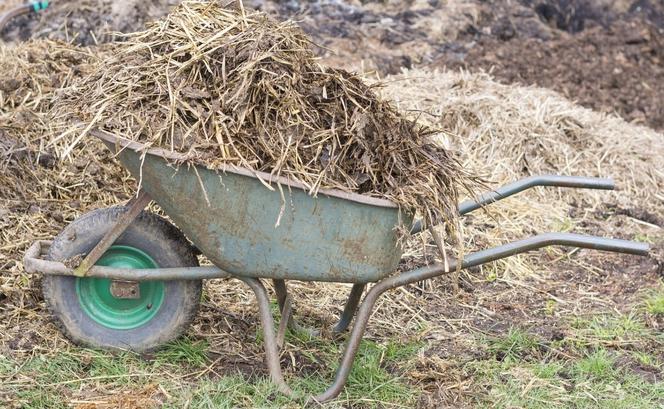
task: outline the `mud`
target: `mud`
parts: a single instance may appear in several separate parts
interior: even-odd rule
[[[423,66],[447,69],[486,70],[503,82],[542,86],[556,90],[585,106],[605,112],[615,113],[628,120],[660,129],[664,128],[664,22],[664,3],[650,0],[520,0],[380,1],[353,1],[327,0],[305,1],[276,1],[254,0],[249,4],[283,18],[295,18],[322,48],[318,52],[326,63],[362,71],[377,71],[380,75],[398,73],[402,67]]]
[[[453,69],[486,70],[503,82],[535,85],[553,89],[585,106],[604,112],[614,112],[628,120],[658,129],[664,128],[664,37],[662,30],[642,20],[633,20],[613,22],[610,27],[595,26],[574,35],[562,34],[557,38],[549,41],[533,38],[516,38],[505,41],[494,37],[483,37],[472,47],[466,48],[462,59],[448,53],[440,55],[433,65]]]
[[[171,7],[180,2],[176,0],[151,0],[147,1],[129,0],[123,1],[101,0],[86,0],[82,1],[60,0],[52,3],[46,10],[39,13],[32,13],[14,18],[0,33],[1,38],[6,42],[14,42],[23,41],[33,38],[44,38],[67,41],[82,45],[92,45],[112,41],[118,38],[117,32],[124,33],[141,30],[145,23],[167,14]]]

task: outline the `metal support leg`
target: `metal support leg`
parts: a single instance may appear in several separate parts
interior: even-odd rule
[[[289,325],[293,321],[291,316],[292,310],[291,298],[287,296],[284,303],[283,307],[281,309],[281,316],[278,329],[277,336],[277,344],[280,349],[284,347],[285,335],[286,331]]]
[[[286,301],[288,297],[288,293],[286,284],[284,279],[273,279],[273,284],[275,291],[280,311],[283,311],[286,304]]]
[[[310,399],[319,402],[324,402],[335,398],[342,390],[346,382],[373,308],[378,297],[387,290],[403,284],[395,277],[390,277],[374,285],[365,298],[358,312],[357,318],[347,344],[333,384],[323,393]],[[256,297],[259,308],[261,324],[263,328],[266,358],[266,363],[272,380],[281,392],[290,397],[296,396],[284,380],[279,358],[279,350],[274,330],[274,321],[270,311],[268,294],[262,283],[257,278],[238,277],[252,289]],[[434,267],[426,270],[435,271]]]
[[[285,280],[281,279],[273,279],[273,283],[275,291],[281,314],[282,320],[286,320],[287,326],[290,329],[294,331],[300,331],[305,332],[311,336],[318,336],[320,332],[311,328],[304,327],[296,322],[294,316],[293,309],[291,305],[290,298]]]
[[[129,226],[146,206],[150,203],[151,199],[145,191],[141,190],[138,196],[129,201],[127,211],[120,216],[112,229],[108,231],[96,246],[91,250],[74,271],[74,276],[85,277],[89,270],[103,255],[122,234]]]
[[[344,332],[349,326],[356,311],[362,295],[367,284],[354,284],[347,300],[343,311],[337,324],[333,329],[333,332],[338,333]]]
[[[237,277],[247,284],[253,291],[256,297],[259,309],[261,324],[263,328],[266,358],[266,364],[267,364],[271,379],[277,386],[280,391],[290,397],[294,396],[293,392],[288,386],[284,380],[280,364],[278,347],[274,329],[274,322],[269,305],[269,298],[266,290],[262,283],[257,278]]]
[[[619,240],[583,236],[566,233],[548,233],[468,255],[462,260],[450,259],[449,265],[437,264],[405,272],[385,278],[374,285],[366,295],[359,309],[333,382],[329,388],[321,394],[309,399],[321,403],[335,398],[342,390],[347,380],[369,319],[378,298],[387,290],[442,275],[447,271],[475,266],[539,248],[555,245],[563,245],[647,256],[649,248],[648,244]],[[274,329],[274,323],[269,307],[269,302],[266,290],[260,281],[254,278],[239,277],[252,288],[257,297],[264,333],[267,364],[273,381],[281,391],[290,396],[294,395],[283,379]]]

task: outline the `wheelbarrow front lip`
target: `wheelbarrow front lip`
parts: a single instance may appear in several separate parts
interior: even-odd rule
[[[104,141],[124,149],[130,149],[137,152],[154,155],[177,162],[184,163],[188,162],[193,163],[190,155],[155,147],[150,147],[144,144],[121,137],[107,131],[96,129],[89,132],[90,134]],[[221,167],[214,169],[225,173],[228,172],[258,179],[265,183],[269,184],[273,183],[303,190],[309,192],[308,187],[302,183],[285,177],[272,175],[268,173],[231,165],[222,165]],[[399,208],[399,206],[392,201],[371,196],[348,192],[336,189],[321,189],[316,193],[373,206],[389,208]]]

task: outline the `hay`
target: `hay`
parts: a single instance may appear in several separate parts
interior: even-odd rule
[[[66,162],[58,160],[57,152],[46,147],[58,132],[49,113],[53,104],[56,90],[68,86],[75,77],[89,74],[100,50],[96,49],[75,48],[61,42],[45,41],[31,41],[16,47],[0,46],[0,155],[0,271],[4,272],[0,285],[0,297],[18,298],[23,305],[33,292],[22,293],[31,283],[22,271],[20,262],[23,252],[31,242],[37,239],[52,239],[63,227],[84,212],[95,208],[117,204],[130,197],[133,183],[100,142],[74,150],[75,160]]]
[[[648,128],[627,123],[619,117],[596,112],[578,105],[553,91],[542,88],[500,84],[484,73],[448,72],[413,70],[387,79],[383,95],[394,99],[402,110],[416,112],[421,122],[440,129],[447,138],[444,142],[458,151],[463,165],[497,183],[535,174],[552,173],[615,178],[620,191],[615,192],[612,197],[625,197],[634,202],[653,209],[664,205],[661,189],[664,184],[664,139],[660,133]],[[573,197],[588,195],[588,191],[565,190]]]
[[[36,186],[22,182],[35,176],[38,168],[51,168],[58,167],[56,153],[46,147],[57,131],[50,113],[56,97],[54,91],[68,86],[75,77],[90,73],[99,51],[73,47],[64,43],[51,41],[32,41],[17,47],[0,47],[0,71],[2,75],[0,82],[0,155],[3,182],[0,186],[1,198],[8,200],[23,200],[27,203],[44,198],[37,193]],[[39,182],[48,184],[48,178]]]
[[[88,48],[74,47],[58,41],[39,40],[24,43],[19,46],[0,46],[0,72],[2,76],[0,80],[0,113],[14,111],[23,106],[27,107],[34,112],[44,112],[50,109],[52,103],[51,98],[55,90],[68,86],[75,76],[81,76],[89,73],[91,64],[98,52],[94,52]]]
[[[527,176],[541,174],[560,174],[614,178],[618,189],[612,192],[570,189],[540,188],[528,191],[490,206],[491,215],[476,211],[462,221],[466,250],[478,250],[546,231],[566,231],[629,239],[645,228],[654,244],[664,240],[661,222],[664,218],[664,135],[651,129],[630,124],[615,116],[599,113],[582,107],[552,91],[542,88],[500,84],[484,73],[446,72],[423,70],[404,70],[402,74],[385,78],[382,94],[395,100],[401,110],[409,112],[421,122],[443,130],[442,143],[458,151],[462,166],[486,179],[491,187],[495,187]],[[550,267],[541,263],[541,252],[504,259],[483,269],[524,277],[545,273]],[[411,245],[405,255],[410,258],[421,261],[422,253],[418,245]],[[547,250],[562,256],[562,249]]]
[[[408,213],[421,212],[427,225],[455,224],[458,189],[470,186],[470,177],[461,169],[453,155],[432,141],[433,131],[401,116],[390,103],[382,100],[356,76],[344,71],[325,67],[317,63],[306,35],[293,22],[276,22],[264,14],[243,9],[228,9],[219,3],[183,2],[165,18],[150,25],[146,31],[128,35],[125,42],[109,46],[116,57],[103,62],[96,73],[77,83],[74,92],[67,92],[60,101],[60,112],[73,113],[73,119],[83,119],[85,127],[96,126],[150,146],[157,146],[188,154],[192,162],[214,169],[237,166],[285,177],[303,184],[313,196],[322,189],[334,188],[392,200]],[[84,135],[79,133],[62,151],[64,156]]]

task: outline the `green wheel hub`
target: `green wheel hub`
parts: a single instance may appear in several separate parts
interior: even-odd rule
[[[110,292],[111,280],[102,278],[77,278],[75,285],[80,304],[85,313],[96,322],[108,328],[122,330],[127,330],[139,327],[150,321],[158,312],[164,300],[165,292],[164,282],[158,281],[147,281],[139,283],[140,295],[139,299],[127,299],[115,298]],[[110,248],[98,261],[96,265],[120,268],[133,268],[137,269],[158,268],[157,264],[149,255],[134,247],[117,245]]]

